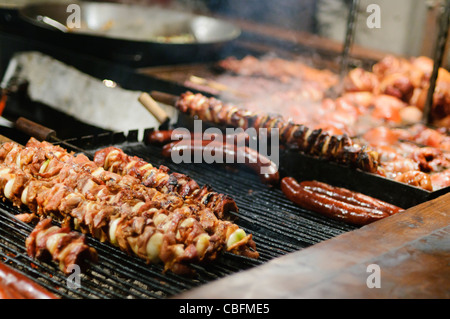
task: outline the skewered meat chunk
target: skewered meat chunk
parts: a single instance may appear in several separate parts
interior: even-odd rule
[[[251,234],[248,235],[234,223],[220,220],[202,204],[189,200],[185,201],[176,193],[164,194],[153,188],[146,187],[131,175],[122,176],[106,171],[83,156],[73,156],[49,144],[32,142],[26,148],[14,143],[5,143],[0,151],[0,188],[5,197],[17,205],[24,205],[39,216],[62,220],[64,225],[70,225],[102,241],[107,241],[124,251],[154,263],[162,261],[165,269],[178,273],[186,273],[192,270],[187,263],[214,259],[224,250],[253,257],[258,257]],[[52,171],[55,175],[49,176]]]
[[[169,169],[163,165],[157,168],[142,159],[135,156],[130,156],[124,153],[121,149],[114,147],[107,147],[96,152],[93,161],[100,167],[108,171],[121,175],[130,175],[140,179],[145,186],[155,188],[165,193],[174,192],[179,194],[184,197],[191,194],[195,190],[199,189],[199,185],[189,177],[181,174],[169,174]]]
[[[331,135],[321,129],[313,129],[301,124],[296,124],[286,121],[279,116],[272,116],[264,113],[260,114],[240,109],[236,106],[230,104],[226,104],[214,98],[209,98],[201,94],[195,94],[191,92],[184,92],[176,102],[176,106],[181,112],[186,113],[194,117],[221,125],[239,127],[245,130],[249,128],[255,128],[257,132],[261,129],[267,129],[269,136],[272,129],[279,129],[279,134],[280,142],[290,148],[312,155],[319,156],[341,163],[359,168],[365,171],[376,172],[378,163],[378,154],[366,147],[362,147],[353,143],[351,139],[346,135],[339,136]]]
[[[144,186],[155,188],[163,193],[167,193],[174,192],[187,199],[198,201],[214,212],[218,218],[230,218],[227,212],[238,212],[238,208],[234,200],[228,195],[218,193],[213,191],[211,187],[207,185],[201,187],[192,179],[184,174],[176,173],[169,173],[169,169],[162,165],[158,168],[138,157],[125,154],[122,150],[115,147],[108,147],[96,152],[94,158],[95,163],[106,170],[121,175],[130,175],[135,177],[141,181]]]
[[[90,262],[97,262],[98,255],[96,250],[86,244],[86,239],[84,235],[74,231],[71,231],[69,227],[60,227],[52,225],[52,218],[45,218],[38,223],[26,240],[26,247],[28,255],[39,260],[52,260],[59,263],[59,267],[64,273],[68,274],[72,273],[72,266],[77,265],[81,270],[85,270]]]

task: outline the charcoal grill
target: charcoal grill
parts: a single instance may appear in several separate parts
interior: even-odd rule
[[[148,265],[140,259],[126,255],[114,247],[99,242],[88,237],[88,241],[99,253],[100,263],[92,266],[81,278],[81,287],[77,289],[68,287],[66,278],[55,264],[39,262],[28,257],[25,250],[25,240],[33,226],[22,223],[13,218],[19,211],[6,202],[0,205],[0,260],[40,283],[49,290],[64,298],[168,298],[218,279],[255,267],[286,254],[297,251],[354,229],[355,227],[331,220],[311,212],[299,208],[286,199],[279,189],[271,189],[261,184],[259,177],[249,171],[235,167],[227,167],[204,164],[195,165],[185,164],[174,164],[160,156],[161,148],[145,145],[139,141],[137,132],[115,133],[84,126],[42,105],[21,100],[17,101],[11,96],[12,107],[5,108],[12,119],[20,115],[55,129],[59,137],[65,139],[73,137],[67,141],[92,153],[99,148],[112,145],[120,147],[129,154],[139,156],[155,165],[167,165],[171,170],[189,175],[201,184],[210,184],[216,191],[231,195],[236,201],[240,209],[237,224],[247,232],[253,234],[260,256],[258,260],[251,259],[226,253],[215,262],[207,265],[196,266],[196,275],[191,278],[164,272],[161,265]],[[149,88],[177,94],[184,92],[185,88],[178,85],[137,74],[126,68],[86,57],[43,44],[0,33],[2,42],[9,50],[1,59],[7,59],[13,52],[23,50],[29,47],[28,43],[33,43],[33,48],[56,54],[64,61],[98,78],[109,78],[121,83],[123,87],[149,91]],[[0,133],[21,143],[25,143],[28,137],[13,129],[3,129]],[[74,135],[73,130],[78,132],[84,131],[88,136]],[[63,134],[66,127],[73,127],[67,135]]]
[[[202,164],[174,164],[160,156],[161,148],[145,145],[138,141],[136,132],[120,133],[105,132],[69,140],[69,142],[92,152],[102,147],[113,145],[122,148],[125,152],[142,157],[155,165],[166,165],[172,170],[189,175],[201,184],[211,184],[216,191],[229,194],[235,199],[240,209],[237,224],[247,232],[253,234],[261,258],[256,260],[225,253],[215,263],[195,265],[196,273],[193,277],[186,277],[164,272],[161,265],[148,265],[140,259],[127,255],[116,248],[88,237],[88,243],[99,252],[99,264],[93,264],[81,278],[81,287],[76,289],[68,287],[66,277],[55,264],[36,261],[27,256],[25,249],[25,240],[34,226],[15,220],[14,215],[20,211],[8,203],[0,203],[0,261],[16,269],[64,299],[150,298],[155,299],[167,299],[204,286],[214,281],[263,266],[271,261],[288,254],[301,251],[338,236],[358,231],[358,227],[345,224],[297,207],[285,198],[279,189],[271,189],[260,183],[259,178],[252,173],[241,168]],[[159,81],[135,72],[125,67],[71,52],[27,37],[21,33],[13,35],[4,33],[12,27],[6,27],[4,21],[0,21],[3,28],[0,33],[0,41],[5,49],[1,58],[2,68],[14,52],[34,49],[51,55],[83,71],[99,78],[107,78],[121,83],[124,88],[136,89],[145,91],[159,90],[175,94],[183,93],[186,88],[171,82]],[[260,51],[255,48],[255,42],[250,46],[233,46],[224,55],[232,54],[239,56]],[[33,112],[31,119],[56,129],[60,133],[60,125],[68,126],[68,121],[50,122],[48,116],[37,117]],[[286,47],[288,52],[298,51],[298,46]],[[23,30],[15,27],[18,22],[13,19],[12,29]],[[48,109],[36,115],[48,114]],[[18,132],[7,132],[14,134],[7,136],[13,137]]]
[[[21,211],[6,202],[0,204],[0,255],[2,261],[25,274],[62,298],[147,298],[158,299],[169,298],[220,278],[255,267],[281,256],[313,245],[357,228],[296,207],[284,197],[280,190],[269,188],[261,183],[256,175],[249,171],[235,167],[228,167],[211,164],[174,164],[161,156],[159,147],[144,144],[137,140],[137,132],[125,133],[106,133],[70,140],[70,142],[87,150],[91,154],[102,147],[112,145],[122,148],[126,153],[141,157],[155,165],[164,165],[175,171],[189,175],[201,184],[210,184],[216,191],[232,195],[238,204],[240,218],[235,222],[248,233],[252,233],[260,255],[259,260],[225,253],[215,262],[202,265],[193,265],[196,271],[195,275],[191,277],[180,276],[169,272],[163,273],[162,265],[149,265],[136,257],[129,256],[108,244],[88,237],[88,243],[99,252],[99,264],[94,264],[82,275],[79,288],[68,288],[67,278],[58,268],[56,264],[37,261],[27,256],[25,248],[25,240],[34,226],[23,223],[13,217]]]

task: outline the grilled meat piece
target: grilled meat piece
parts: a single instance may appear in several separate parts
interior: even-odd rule
[[[85,270],[90,262],[98,262],[98,255],[96,250],[86,244],[86,239],[84,235],[77,232],[73,231],[68,227],[59,227],[52,224],[52,218],[45,218],[39,222],[31,233],[27,238],[25,243],[28,255],[39,260],[52,260],[58,262],[60,270],[67,274],[72,274],[74,264],[79,266],[81,270]]]
[[[306,82],[316,82],[321,88],[325,89],[337,84],[338,80],[338,76],[334,73],[328,70],[321,70],[313,68],[301,61],[295,60],[289,60],[276,57],[268,57],[261,59],[248,55],[241,59],[236,58],[232,56],[218,62],[218,66],[223,69],[236,74],[255,77],[264,77],[278,80],[281,82],[289,82],[294,79]]]
[[[433,191],[433,187],[432,182],[430,175],[420,171],[416,170],[411,170],[406,172],[402,173],[395,177],[395,180],[399,182],[405,183],[410,185],[422,188],[429,191]]]

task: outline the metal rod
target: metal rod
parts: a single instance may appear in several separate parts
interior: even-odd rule
[[[432,120],[431,111],[433,104],[433,99],[440,67],[441,67],[443,59],[446,44],[448,37],[449,30],[450,8],[450,0],[446,0],[444,8],[439,20],[439,33],[437,38],[436,43],[434,54],[434,64],[432,74],[431,74],[429,87],[425,104],[423,111],[423,122],[426,124],[430,124]]]
[[[359,0],[353,0],[350,9],[347,22],[346,34],[344,44],[340,69],[340,75],[341,81],[347,73],[348,69],[350,52],[353,43],[355,31],[356,21],[359,5]]]

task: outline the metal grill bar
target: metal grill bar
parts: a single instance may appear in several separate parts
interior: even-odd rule
[[[281,235],[284,232],[296,242],[302,243],[301,247],[322,241],[356,228],[340,222],[333,221],[328,218],[319,215],[299,208],[293,204],[277,189],[270,189],[260,183],[257,177],[250,172],[240,170],[238,174],[222,169],[218,165],[196,164],[174,164],[161,159],[159,147],[145,146],[139,143],[130,147],[121,147],[127,152],[132,153],[147,160],[154,165],[166,165],[174,171],[182,172],[190,176],[201,184],[209,184],[213,182],[213,188],[222,193],[230,194],[239,204],[241,215],[253,219],[254,223],[261,227],[271,227],[278,226]],[[265,218],[264,222],[257,221]]]

